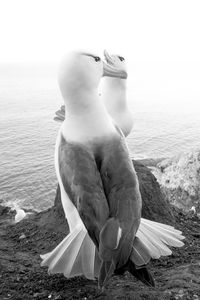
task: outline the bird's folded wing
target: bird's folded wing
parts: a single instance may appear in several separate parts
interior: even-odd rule
[[[41,266],[48,266],[49,273],[62,273],[68,278],[80,275],[84,275],[87,279],[93,279],[98,276],[100,267],[101,261],[99,257],[98,252],[85,227],[81,219],[78,211],[76,207],[72,202],[65,189],[61,177],[58,161],[59,161],[59,156],[58,152],[61,140],[61,129],[58,134],[56,145],[55,154],[55,162],[56,172],[61,191],[61,199],[66,218],[68,222],[69,226],[70,232],[67,236],[54,250],[47,254],[41,255],[42,261]]]

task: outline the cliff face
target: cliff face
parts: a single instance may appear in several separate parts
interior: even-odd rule
[[[154,173],[158,180],[160,184],[162,190],[171,203],[176,206],[187,211],[194,205],[198,212],[200,211],[200,150],[195,150],[189,153],[182,153],[172,158],[164,160],[158,164],[156,169],[154,169]]]
[[[169,224],[173,224],[174,220],[174,219],[169,203],[163,194],[161,190],[158,182],[155,176],[151,173],[150,169],[149,169],[141,163],[137,161],[133,161],[134,165],[138,177],[143,206],[142,209],[142,217],[152,220]]]

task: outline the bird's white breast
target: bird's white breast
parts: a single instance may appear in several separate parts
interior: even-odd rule
[[[77,116],[75,115],[66,115],[64,123],[62,127],[62,133],[65,139],[70,142],[85,143],[93,140],[97,138],[101,138],[109,136],[116,135],[117,133],[112,119],[107,112],[103,106],[100,109],[90,112],[87,114]]]

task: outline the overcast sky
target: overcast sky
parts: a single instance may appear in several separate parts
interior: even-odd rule
[[[186,1],[182,0],[149,0],[145,1],[141,0],[125,0],[121,1],[113,0],[102,0],[102,1],[90,0],[0,0],[0,61],[57,61],[64,52],[69,49],[85,48],[97,52],[101,52],[105,48],[112,52],[117,52],[122,54],[131,60],[138,61],[200,61],[200,1],[190,0]]]
[[[190,100],[199,109],[200,99],[200,0],[125,0],[121,1],[115,0],[20,0],[0,0],[0,62],[57,62],[66,51],[74,49],[86,49],[101,55],[105,48],[111,53],[117,53],[125,57],[128,63],[129,78],[134,78],[134,81],[129,80],[129,86],[134,88],[134,93],[160,100],[166,98],[166,107],[169,101],[176,102],[177,107],[183,107],[182,102],[183,97],[187,103],[185,110],[191,107]]]

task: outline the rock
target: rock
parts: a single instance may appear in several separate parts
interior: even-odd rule
[[[15,223],[17,223],[24,219],[26,216],[26,214],[24,210],[19,208],[17,208],[16,211],[15,219]]]
[[[134,161],[134,166],[138,177],[143,206],[142,209],[142,217],[155,221],[161,222],[169,224],[174,224],[174,217],[171,209],[169,203],[161,191],[160,187],[156,178],[152,173],[149,168],[148,168],[138,161]]]
[[[4,216],[8,214],[10,210],[10,209],[11,208],[0,205],[0,216]]]
[[[158,180],[161,186],[161,189],[172,204],[188,212],[193,206],[195,208],[196,212],[200,212],[200,156],[200,150],[194,150],[189,153],[182,153],[172,158],[164,160],[157,165],[158,168],[153,171]]]
[[[11,211],[10,207],[5,207],[5,206],[0,204],[0,224],[3,223],[12,223],[12,218],[13,218],[15,213]]]
[[[57,187],[56,195],[55,199],[54,204],[51,208],[45,211],[38,214],[38,225],[41,226],[42,226],[49,230],[53,230],[55,232],[63,233],[68,234],[69,230],[68,224],[66,218],[65,220],[65,215],[63,209],[61,201],[61,197],[59,185]]]
[[[33,294],[33,298],[42,299],[44,299],[44,296],[46,299],[47,294],[46,290],[45,292],[38,292]]]
[[[137,162],[139,162],[143,164],[144,166],[151,167],[156,167],[158,163],[159,163],[165,159],[164,157],[162,158],[156,158],[158,159],[152,158],[146,158],[137,160]]]
[[[25,239],[26,237],[26,235],[24,233],[20,235],[19,239],[22,240],[20,239]]]

